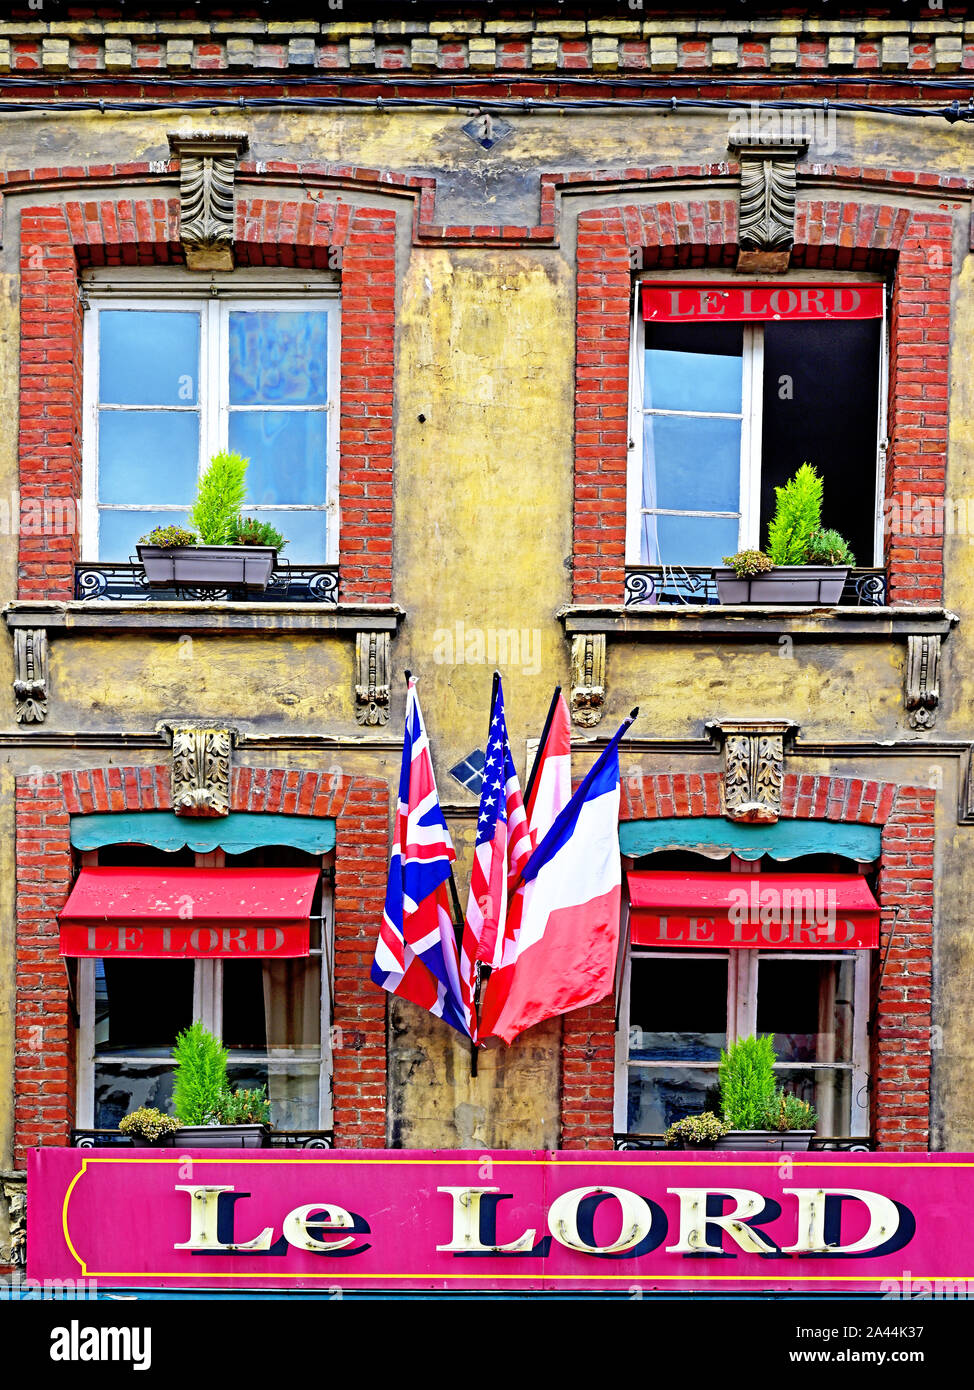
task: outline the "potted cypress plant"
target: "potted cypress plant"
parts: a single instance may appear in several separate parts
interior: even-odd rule
[[[775,1055],[772,1036],[752,1036],[739,1040],[721,1054],[719,1073],[721,1109],[725,1132],[715,1138],[714,1147],[719,1149],[768,1150],[807,1150],[814,1132],[816,1113],[813,1106],[779,1087],[774,1074]]]
[[[783,487],[776,488],[776,511],[769,526],[767,551],[744,550],[723,558],[729,569],[716,568],[715,577],[721,603],[801,604],[837,604],[855,558],[845,540],[836,530],[822,528],[823,479],[807,461]]]
[[[246,493],[246,471],[249,460],[233,452],[215,453],[198,484],[197,496],[190,514],[191,530],[175,526],[159,527],[141,538],[137,548],[150,587],[235,587],[257,592],[265,590],[278,560],[278,551],[287,543],[275,528],[255,518],[244,518],[240,512]]]
[[[269,1105],[264,1086],[253,1090],[231,1090],[227,1082],[227,1052],[216,1038],[197,1021],[177,1035],[173,1055],[177,1068],[173,1093],[173,1104],[180,1127],[172,1134],[170,1144],[179,1147],[263,1147],[269,1130]]]

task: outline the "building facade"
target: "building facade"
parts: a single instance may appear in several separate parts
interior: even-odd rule
[[[197,1016],[225,1038],[236,1078],[268,1082],[278,1131],[346,1149],[608,1149],[657,1137],[678,1114],[703,1107],[722,1044],[753,1031],[775,1033],[784,1074],[817,1105],[822,1142],[898,1151],[971,1149],[970,1022],[971,649],[972,195],[964,74],[974,62],[974,24],[933,11],[919,18],[673,18],[621,7],[602,16],[447,14],[269,20],[258,5],[249,19],[85,17],[42,11],[0,24],[3,168],[0,589],[5,627],[0,780],[0,1085],[0,1251],[17,1237],[26,1152],[115,1127],[130,1107],[166,1100],[174,1033]],[[620,842],[633,906],[614,995],[479,1056],[433,1017],[378,990],[369,979],[389,853],[408,667],[417,675],[462,892],[469,874],[492,669],[502,672],[512,744],[525,773],[555,684],[570,696],[576,778],[635,704],[641,713],[623,747]],[[199,942],[179,959],[145,955],[121,934],[103,956],[67,954],[59,919],[81,870],[318,870],[306,959],[212,959]],[[146,588],[135,545],[153,525],[184,521],[200,467],[226,446],[251,457],[249,508],[283,528],[291,543],[265,594]],[[661,928],[660,877],[716,872],[860,879],[881,913],[875,943],[834,934],[832,950],[765,933],[723,944]],[[778,488],[807,460],[824,477],[825,521],[849,539],[856,557],[839,595],[788,604],[720,602],[714,573],[726,553],[763,544]]]

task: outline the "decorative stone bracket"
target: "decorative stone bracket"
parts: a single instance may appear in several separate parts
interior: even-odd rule
[[[356,684],[354,689],[356,722],[361,725],[377,726],[388,724],[390,703],[390,633],[381,632],[359,632],[356,636]]]
[[[706,730],[717,745],[723,744],[725,815],[732,821],[746,823],[775,823],[780,816],[785,741],[794,737],[800,725],[790,720],[714,720],[707,723]]]
[[[171,775],[171,795],[175,814],[190,817],[208,818],[223,817],[229,815],[232,749],[236,740],[237,728],[215,721],[199,721],[192,723],[164,722],[157,727],[170,733],[172,740]]]
[[[605,692],[606,635],[602,633],[586,633],[573,636],[571,650],[571,679],[570,708],[574,722],[585,727],[592,727],[601,721],[604,712]]]
[[[180,237],[189,270],[224,271],[234,269],[233,243],[234,235],[234,187],[236,168],[239,158],[249,147],[247,134],[176,133],[169,136],[170,151],[180,159]]]
[[[16,702],[16,719],[18,723],[42,723],[48,713],[48,651],[47,634],[45,628],[16,628],[13,633],[15,668],[15,677],[13,685]]]
[[[759,140],[755,141],[731,141],[729,147],[740,159],[739,231],[738,235],[739,251],[736,270],[747,273],[782,273],[788,269],[794,238],[797,160],[807,152],[808,142],[789,143]]]
[[[910,726],[915,729],[930,729],[935,723],[940,694],[939,679],[941,640],[939,635],[924,635],[908,635],[905,699],[905,705],[910,714]]]

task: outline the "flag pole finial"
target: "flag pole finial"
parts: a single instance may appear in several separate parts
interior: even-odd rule
[[[407,683],[412,677],[412,672],[407,668],[404,673]]]
[[[636,707],[631,710],[629,717],[630,721],[635,720],[639,713],[639,707]]]

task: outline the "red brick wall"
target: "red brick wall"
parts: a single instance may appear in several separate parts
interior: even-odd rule
[[[75,1029],[64,964],[58,949],[57,916],[67,899],[72,879],[70,815],[171,808],[168,767],[111,767],[16,778],[17,865],[17,991],[15,1038],[15,1162],[22,1167],[28,1146],[65,1143],[75,1114]],[[335,894],[335,998],[332,1021],[337,1031],[333,1063],[335,1141],[338,1147],[384,1147],[385,1138],[385,1093],[386,1063],[385,996],[368,979],[377,925],[382,913],[387,853],[388,787],[384,781],[367,777],[341,777],[326,772],[240,768],[233,770],[231,810],[333,817],[336,821]]]
[[[933,933],[933,877],[934,791],[849,778],[788,774],[782,788],[782,816],[791,818],[832,820],[882,826],[882,851],[879,887],[881,934],[872,1007],[875,1024],[870,1038],[871,1134],[878,1148],[890,1150],[927,1150],[929,1139],[929,1099],[931,1060],[931,984]],[[600,1149],[612,1146],[615,1023],[612,997],[594,1006],[565,1015],[563,1033],[562,1147]],[[716,773],[647,776],[622,780],[621,820],[722,815],[722,777]],[[889,949],[881,988],[877,989],[879,964]]]
[[[737,252],[736,201],[703,195],[699,198],[596,208],[578,218],[574,545],[574,597],[577,602],[621,603],[624,589],[628,436],[628,373],[631,327],[630,313],[633,269],[732,267]],[[892,274],[893,296],[890,335],[889,447],[887,462],[887,496],[909,516],[915,508],[903,498],[943,499],[945,481],[952,218],[945,204],[919,211],[884,204],[798,198],[793,266],[846,270],[866,269]],[[943,589],[942,534],[916,535],[902,529],[886,541],[890,602],[940,603]],[[920,182],[923,176],[888,171],[892,182]],[[670,173],[700,176],[702,170],[675,170]],[[873,172],[837,169],[836,176]]]
[[[239,264],[341,269],[342,289],[340,459],[340,596],[349,602],[392,599],[392,414],[395,272],[395,216],[391,211],[323,201],[281,202],[258,198],[238,200],[236,250]],[[100,197],[98,201],[26,208],[21,217],[21,348],[20,483],[22,496],[70,505],[81,493],[82,313],[78,271],[90,266],[179,264],[184,260],[178,237],[178,199],[113,199]],[[78,527],[70,535],[21,534],[19,558],[19,597],[72,599],[74,562],[80,557]]]

